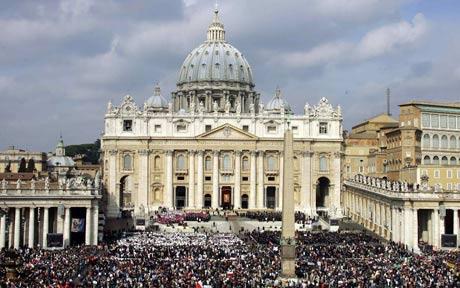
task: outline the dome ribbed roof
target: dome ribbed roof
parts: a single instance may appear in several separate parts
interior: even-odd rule
[[[277,87],[275,95],[267,104],[265,108],[268,111],[273,111],[273,112],[277,111],[281,111],[281,109],[282,109],[286,110],[284,111],[289,113],[291,112],[291,108],[288,102],[282,97],[281,90],[278,88]]]
[[[254,86],[251,67],[240,51],[225,41],[225,32],[223,24],[219,21],[218,12],[216,9],[213,21],[210,25],[207,34],[207,40],[188,55],[184,61],[181,67],[177,84],[181,84],[193,82],[206,81],[214,81],[237,82]]]
[[[168,108],[168,103],[166,99],[161,95],[161,88],[158,86],[160,85],[156,85],[154,89],[154,94],[150,97],[148,98],[146,102],[146,106],[150,108]]]
[[[71,167],[75,166],[75,163],[72,158],[71,158],[67,156],[51,156],[47,161],[47,165],[50,167]]]

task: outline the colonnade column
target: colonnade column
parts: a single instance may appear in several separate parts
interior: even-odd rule
[[[279,181],[278,204],[278,208],[281,209],[282,209],[283,202],[284,184],[284,154],[282,151],[279,155],[279,169],[280,173]]]
[[[342,214],[340,194],[341,192],[341,180],[340,182],[341,174],[341,154],[340,152],[336,152],[335,154],[334,152],[333,169],[333,178],[332,180],[334,185],[334,189],[332,201],[333,201],[333,205],[336,209],[335,216],[339,216],[339,218]]]
[[[392,236],[391,238],[393,242],[398,242],[398,237],[397,226],[396,215],[397,209],[394,207],[392,207],[391,210],[391,230]]]
[[[15,208],[14,225],[14,244],[13,248],[15,249],[19,249],[20,243],[20,228],[21,212],[21,208]]]
[[[256,200],[256,182],[257,184],[256,177],[256,153],[255,151],[251,151],[250,171],[250,186],[249,205],[249,209],[253,209],[255,208]]]
[[[258,187],[257,192],[257,208],[260,209],[264,208],[264,180],[264,152],[259,150],[258,155],[258,160],[257,183]]]
[[[85,227],[85,245],[91,245],[91,207],[86,207]]]
[[[49,209],[48,207],[44,207],[43,216],[43,227],[42,244],[42,248],[46,248],[48,247],[47,242],[47,236],[49,229]]]
[[[404,207],[404,222],[405,226],[404,231],[405,236],[404,237],[404,244],[406,244],[410,250],[414,246],[412,242],[413,238],[412,232],[413,233],[412,225],[413,227],[412,218],[412,213],[411,208]]]
[[[412,238],[413,236],[412,242],[414,251],[419,251],[418,240],[418,211],[415,207],[412,211],[412,215],[413,220],[412,223],[413,227],[412,232]]]
[[[120,206],[120,194],[117,190],[117,160],[118,150],[109,150],[108,153],[109,157],[108,178],[109,191],[108,216],[111,217],[117,217],[119,213],[120,209],[119,204]]]
[[[171,208],[174,206],[173,203],[173,173],[173,162],[172,158],[173,156],[173,152],[172,150],[168,150],[167,152],[166,150],[166,170],[165,168],[166,174],[166,186],[164,198],[164,203],[166,207]]]
[[[219,151],[215,150],[217,151],[213,151],[213,174],[212,179],[213,183],[212,196],[212,208],[218,208],[219,204],[219,177]]]
[[[241,191],[240,193],[241,185],[241,151],[236,150],[238,151],[235,151],[235,165],[234,169],[235,169],[234,177],[235,181],[234,194],[234,202],[233,204],[235,209],[239,209],[241,206]]]
[[[138,151],[140,164],[139,175],[140,180],[138,189],[139,193],[137,197],[137,205],[136,209],[138,216],[147,211],[140,211],[141,204],[144,209],[148,208],[149,203],[148,199],[149,183],[148,174],[149,176],[149,155],[150,151],[147,149],[142,149]]]
[[[92,210],[93,214],[92,229],[92,244],[94,245],[98,245],[98,239],[99,221],[99,209],[98,205],[95,205]]]
[[[440,231],[439,224],[440,219],[439,218],[439,210],[437,209],[433,209],[431,214],[433,229],[433,234],[432,239],[433,237],[433,243],[431,244],[439,248],[440,247],[440,243],[439,238],[440,240],[439,231]]]
[[[0,218],[0,250],[3,248],[5,248],[6,240],[6,215],[2,215]]]
[[[456,244],[456,248],[458,245],[458,241],[459,237],[458,232],[459,234],[459,225],[458,210],[456,207],[453,211],[453,232],[456,236],[457,238]]]
[[[300,202],[301,210],[303,211],[308,210],[309,212],[310,208],[310,204],[308,200],[308,183],[307,183],[309,179],[308,174],[309,171],[307,165],[308,167],[307,160],[307,153],[309,152],[304,152],[300,155],[302,155],[301,168],[301,181]]]
[[[188,201],[188,207],[191,208],[195,208],[195,151],[190,149],[189,154],[189,182]]]
[[[196,204],[195,202],[195,207],[201,209],[203,206],[203,151],[198,151],[198,155],[197,159],[198,163],[197,167],[198,169],[198,173],[197,178],[198,176],[197,183],[197,194],[195,198]]]
[[[29,212],[28,231],[28,246],[29,248],[33,248],[34,247],[35,229],[35,208],[31,207],[30,209],[29,207]]]
[[[66,207],[65,209],[64,228],[63,235],[64,243],[64,247],[65,247],[69,246],[70,242],[70,224],[71,226],[70,219],[70,208]]]

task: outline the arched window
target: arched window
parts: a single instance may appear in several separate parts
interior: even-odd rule
[[[161,170],[161,160],[160,155],[159,157],[158,155],[154,157],[154,169],[157,170]]]
[[[127,171],[133,170],[132,169],[132,156],[130,154],[126,154],[125,156],[124,154],[123,161],[123,169]]]
[[[277,159],[273,156],[268,156],[267,159],[267,166],[269,171],[273,171],[277,169],[276,160]]]
[[[448,147],[448,139],[446,135],[443,135],[441,138],[441,148],[443,149],[447,149]]]
[[[327,171],[328,167],[327,169],[327,158],[324,156],[320,156],[319,161],[319,170],[322,171]]]
[[[430,146],[430,136],[427,134],[426,133],[423,137],[423,141],[422,144],[424,148],[429,148]]]
[[[184,170],[186,169],[185,156],[183,154],[179,154],[176,159],[176,169],[179,170]]]
[[[445,156],[443,156],[441,162],[442,165],[448,165],[448,158]]]
[[[450,165],[457,165],[457,159],[455,157],[451,157],[450,160]]]
[[[427,154],[424,158],[423,164],[427,165],[431,164],[431,160],[429,156]]]
[[[438,156],[434,156],[432,162],[432,164],[437,165],[439,165],[439,157]]]
[[[229,154],[224,154],[223,158],[222,159],[222,167],[224,171],[230,171],[232,167],[231,162],[231,158]]]
[[[211,158],[210,156],[206,156],[205,161],[205,170],[207,171],[211,171],[212,169],[212,165]]]
[[[450,139],[450,141],[449,145],[450,149],[456,149],[457,147],[457,143],[456,138],[455,136],[451,136]]]
[[[249,169],[249,158],[246,156],[244,156],[242,160],[242,170],[244,171],[248,171]]]
[[[432,142],[432,147],[435,148],[439,148],[439,136],[437,135],[433,135]]]

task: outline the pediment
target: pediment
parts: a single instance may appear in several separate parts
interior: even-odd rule
[[[256,136],[252,134],[242,130],[232,125],[228,124],[223,125],[215,128],[209,131],[197,136],[197,139],[214,139],[235,140],[256,140],[257,138]]]

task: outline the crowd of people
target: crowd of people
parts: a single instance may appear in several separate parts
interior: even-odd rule
[[[187,221],[207,222],[212,218],[208,212],[201,212],[203,211],[196,212],[190,211],[186,212],[180,211],[170,211],[166,210],[164,211],[160,211],[154,214],[151,218],[152,222],[162,224],[168,225],[173,224],[181,224]]]
[[[197,287],[204,284],[213,287],[280,287],[279,274],[281,264],[279,242],[280,232],[254,230],[238,234],[176,233],[152,232],[138,233],[111,243],[94,247],[75,247],[59,251],[47,251],[36,249],[27,249],[18,251],[21,264],[18,269],[18,281],[9,284],[5,279],[5,268],[0,264],[0,286],[13,287]],[[460,283],[459,275],[455,268],[460,267],[459,252],[424,251],[419,255],[411,252],[396,243],[386,243],[364,233],[350,232],[333,233],[329,232],[299,232],[296,236],[296,251],[297,255],[296,272],[299,279],[292,287],[459,287]],[[0,263],[5,263],[6,255],[4,250],[0,255]]]
[[[249,212],[242,213],[241,216],[244,216],[250,219],[252,219],[256,220],[260,222],[268,222],[281,221],[282,219],[282,212],[280,211],[247,211]],[[295,222],[299,224],[306,224],[313,221],[316,221],[317,219],[309,217],[304,213],[299,211],[295,211]]]

